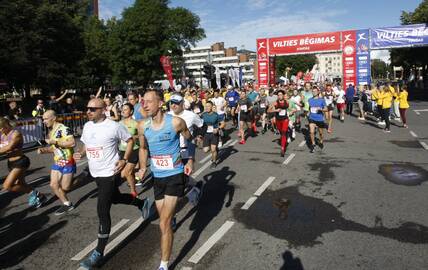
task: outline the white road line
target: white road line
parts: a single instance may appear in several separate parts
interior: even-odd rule
[[[257,197],[255,196],[251,197],[250,197],[247,201],[241,208],[241,210],[248,210],[255,201],[256,201]]]
[[[115,238],[107,245],[105,250],[105,254],[107,254],[111,251],[117,246],[131,234],[144,222],[144,218],[140,217],[125,230],[121,233]]]
[[[423,146],[423,148],[426,150],[428,150],[428,146],[425,142],[421,141],[418,142]]]
[[[298,146],[298,147],[302,147],[306,144],[306,140],[303,140]]]
[[[234,222],[230,221],[226,221],[206,242],[201,246],[189,260],[189,262],[196,264],[200,261],[205,254],[220,240],[234,224]]]
[[[254,194],[254,195],[259,196],[263,193],[268,186],[275,180],[275,177],[272,177],[272,176],[268,178],[259,188]]]
[[[415,138],[419,137],[418,136],[415,132],[411,131],[410,130],[410,134]]]
[[[86,160],[83,161],[78,163],[77,162],[76,167],[78,167],[88,163],[88,161]]]
[[[73,257],[72,256],[71,260],[78,261],[82,260],[85,256],[91,252],[97,245],[97,241],[99,240],[95,240],[89,245]],[[112,235],[122,227],[130,220],[128,219],[122,219],[111,229],[110,236]]]
[[[239,140],[235,140],[228,146],[234,146],[238,141]]]
[[[291,153],[289,157],[288,155],[288,157],[283,163],[283,165],[288,165],[289,163],[296,155],[295,153]]]
[[[211,154],[207,155],[206,157],[199,161],[200,164],[202,164],[209,160],[211,158]],[[230,140],[226,142],[222,147],[221,149],[220,147],[220,150],[225,147],[229,146],[229,145],[232,141]]]
[[[192,268],[190,267],[182,267],[181,270],[192,270]]]
[[[210,161],[206,163],[200,168],[195,172],[192,175],[192,177],[196,178],[200,174],[207,168],[211,165],[212,161],[210,159]]]
[[[420,115],[420,112],[415,110],[413,111],[418,115]]]

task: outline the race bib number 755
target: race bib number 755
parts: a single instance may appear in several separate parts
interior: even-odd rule
[[[98,161],[103,159],[104,158],[103,147],[94,147],[92,148],[87,148],[86,151],[87,156],[89,160]]]

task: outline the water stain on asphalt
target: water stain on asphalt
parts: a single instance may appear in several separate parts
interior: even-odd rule
[[[395,184],[401,185],[412,186],[419,185],[423,182],[428,180],[428,171],[420,167],[411,164],[405,163],[407,164],[383,164],[379,166],[378,174],[379,173],[384,176],[385,179]]]
[[[342,167],[338,164],[341,163],[337,161],[334,161],[330,162],[322,162],[312,163],[308,164],[310,168],[311,171],[319,171],[319,174],[318,179],[322,182],[326,182],[335,179],[335,175],[332,169],[333,168],[335,168]]]
[[[389,142],[403,148],[422,148],[418,141],[413,140],[407,141],[408,140],[403,141],[395,140],[390,140]]]
[[[241,210],[242,204],[237,204],[233,210],[234,218],[243,224],[249,229],[259,230],[279,239],[287,240],[291,247],[297,247],[301,246],[308,247],[321,243],[321,238],[323,234],[336,231],[352,231],[371,234],[371,235],[384,237],[396,240],[400,242],[418,244],[424,244],[428,243],[428,227],[416,223],[408,222],[402,223],[399,227],[391,228],[383,226],[381,220],[376,217],[376,226],[370,227],[344,218],[342,214],[335,206],[320,199],[308,196],[300,193],[297,186],[293,186],[273,191],[269,190],[265,191],[248,210]],[[287,210],[287,217],[283,219],[279,208],[272,204],[276,201],[280,201],[289,200],[289,204]]]

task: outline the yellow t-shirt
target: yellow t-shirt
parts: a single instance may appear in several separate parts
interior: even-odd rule
[[[382,99],[380,97],[381,92],[377,89],[373,89],[375,90],[372,90],[372,95],[371,93],[372,100],[376,102],[378,106],[379,105],[382,105]]]
[[[407,100],[408,98],[408,92],[406,91],[401,91],[398,96],[399,108],[401,109],[405,109],[409,108],[409,104]]]
[[[382,92],[381,96],[382,102],[382,108],[387,109],[387,108],[391,108],[392,105],[393,95],[391,92]]]
[[[54,150],[54,162],[60,166],[64,166],[68,164],[74,164],[73,154],[74,152],[73,148],[66,148],[58,147],[53,145],[51,146]],[[62,124],[59,124],[56,128],[49,133],[49,138],[60,142],[65,140],[71,137],[73,137],[73,133],[70,128],[69,128]]]

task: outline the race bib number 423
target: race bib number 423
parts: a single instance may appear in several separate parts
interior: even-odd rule
[[[104,158],[103,147],[94,147],[92,148],[87,148],[86,151],[87,156],[89,160],[98,161],[102,160]]]
[[[170,170],[174,169],[174,167],[173,160],[171,155],[163,155],[161,156],[153,156],[151,157],[153,165],[154,165],[156,169]]]

